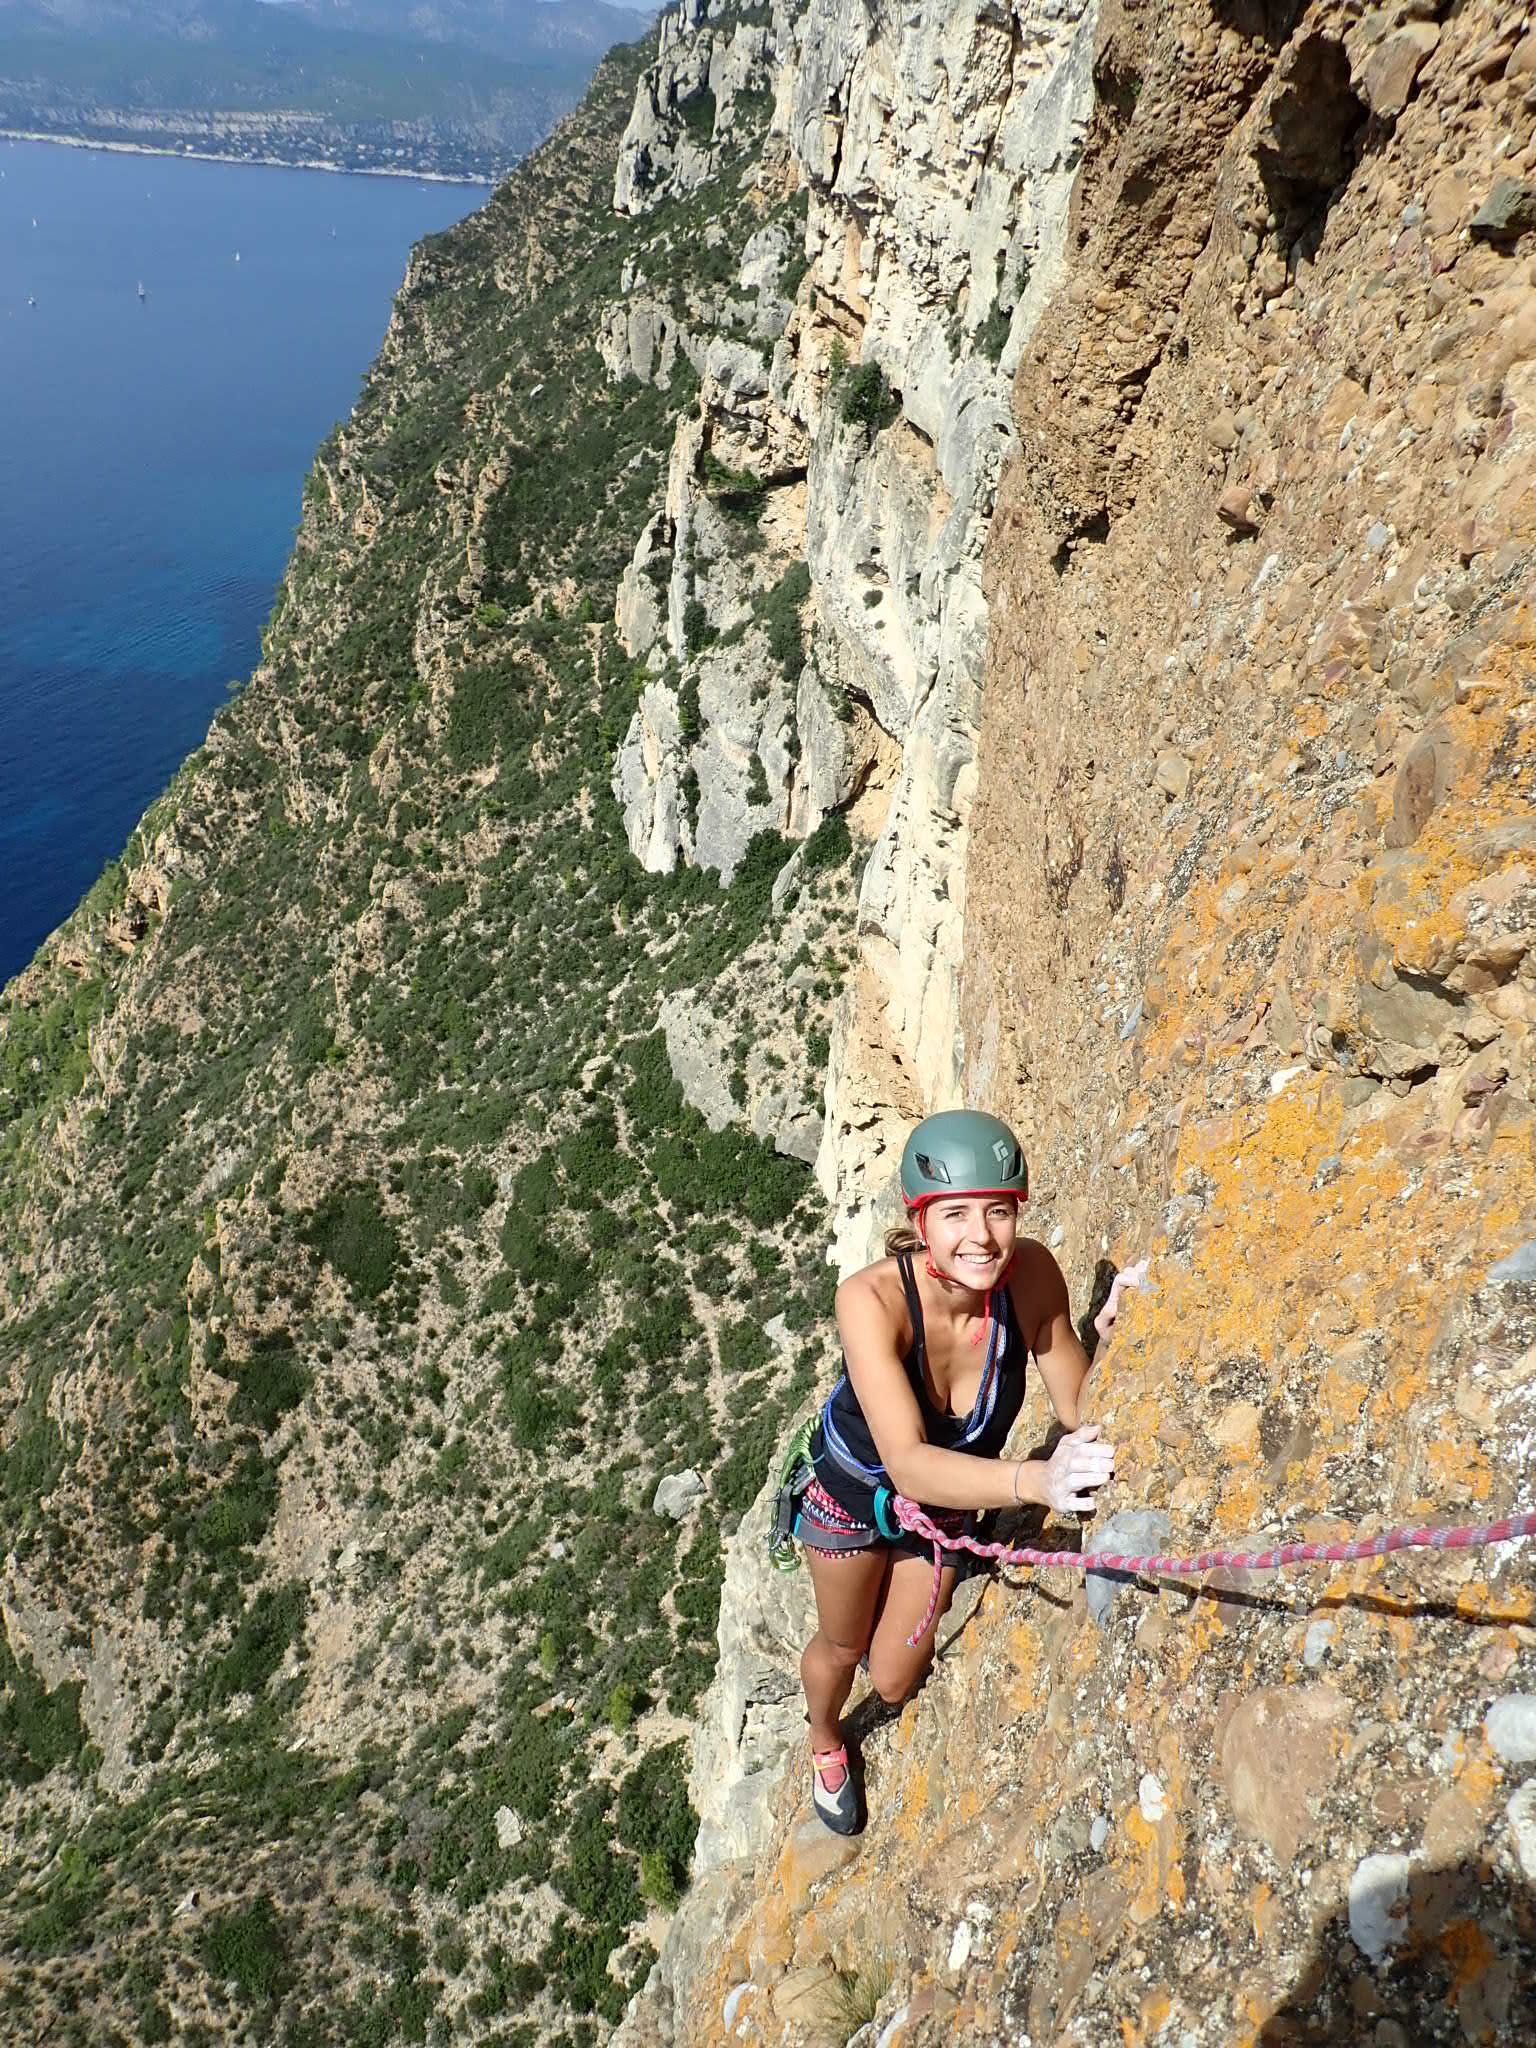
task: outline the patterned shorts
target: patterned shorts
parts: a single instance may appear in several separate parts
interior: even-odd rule
[[[857,1520],[813,1478],[801,1496],[796,1532],[801,1541],[820,1556],[835,1559],[851,1557],[881,1541],[874,1525]],[[814,1540],[818,1532],[835,1533],[845,1541],[835,1547],[825,1547]]]
[[[834,1560],[846,1559],[874,1547],[885,1547],[898,1555],[931,1558],[931,1546],[926,1539],[905,1532],[893,1539],[883,1536],[873,1523],[856,1518],[813,1477],[801,1496],[794,1535],[818,1556]],[[952,1534],[970,1530],[975,1518],[969,1512],[933,1508],[927,1511],[935,1522]],[[969,1567],[965,1559],[952,1559],[964,1577]],[[838,1539],[826,1545],[816,1542],[818,1532]]]

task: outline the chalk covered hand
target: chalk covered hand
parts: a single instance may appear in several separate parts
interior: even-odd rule
[[[1092,1491],[1112,1477],[1115,1453],[1114,1446],[1099,1442],[1100,1426],[1091,1423],[1063,1437],[1045,1468],[1045,1501],[1056,1512],[1093,1511]]]

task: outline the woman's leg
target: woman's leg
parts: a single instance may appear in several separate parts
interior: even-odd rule
[[[806,1550],[818,1612],[818,1628],[801,1657],[801,1675],[807,1701],[812,1752],[821,1753],[841,1746],[840,1717],[859,1659],[869,1645],[873,1619],[893,1554],[885,1545],[876,1545],[867,1550],[829,1556]]]
[[[941,1576],[939,1597],[933,1620],[915,1649],[906,1642],[922,1620],[932,1593],[932,1561],[914,1556],[894,1555],[875,1617],[869,1648],[869,1671],[872,1684],[886,1702],[896,1706],[910,1696],[925,1675],[934,1655],[938,1621],[950,1604],[957,1577],[955,1567],[945,1567]]]

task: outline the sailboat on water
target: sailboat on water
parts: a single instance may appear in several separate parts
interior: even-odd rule
[[[140,302],[144,302],[148,295],[141,279],[137,285],[137,297]]]

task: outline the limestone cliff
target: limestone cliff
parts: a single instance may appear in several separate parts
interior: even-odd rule
[[[619,759],[618,784],[634,853],[659,871],[689,859],[728,875],[750,832],[769,819],[798,834],[849,798],[873,842],[859,894],[859,963],[834,1025],[821,1179],[837,1216],[837,1261],[846,1268],[867,1253],[874,1203],[890,1191],[892,1132],[926,1100],[950,1100],[959,1088],[959,968],[986,612],[980,565],[1000,470],[1016,444],[1006,401],[1006,375],[1062,261],[1067,195],[1088,119],[1090,24],[1080,3],[1015,16],[965,3],[925,11],[898,31],[843,0],[818,0],[726,37],[692,4],[664,27],[658,59],[642,80],[620,159],[615,206],[637,213],[706,174],[706,136],[669,154],[659,109],[697,107],[710,89],[714,134],[728,129],[727,82],[772,59],[773,119],[756,177],[802,193],[798,249],[761,237],[749,245],[723,325],[744,335],[699,349],[699,414],[678,427],[664,518],[642,536],[619,602],[627,646],[654,668]],[[607,322],[615,373],[645,373],[697,316],[659,304],[637,270]],[[812,629],[808,660],[791,640],[780,681],[752,619],[803,603]],[[743,509],[753,518],[757,558],[743,557]]]
[[[1094,1371],[1091,1410],[1121,1451],[1105,1510],[1154,1510],[1184,1548],[1530,1510],[1536,1410],[1532,585],[1536,543],[1536,37],[1520,7],[1130,7],[1106,0],[1092,20],[1092,98],[1055,276],[1015,316],[1010,459],[986,542],[975,797],[954,853],[955,994],[918,1064],[868,979],[845,1020],[908,1058],[891,1107],[929,1108],[956,1090],[1015,1119],[1035,1168],[1030,1218],[1083,1292],[1096,1258],[1151,1256],[1151,1274]],[[710,1935],[686,1910],[627,2038],[674,2040],[1081,2043],[1516,2042],[1536,2028],[1536,1567],[1528,1547],[1122,1590],[1097,1623],[1071,1577],[1005,1574],[983,1588],[921,1695],[893,1723],[862,1728],[872,1822],[855,1849],[810,1820],[796,1751],[759,1847],[706,1879]],[[915,38],[864,15],[817,39],[822,102],[901,71]],[[884,166],[847,239],[889,205]],[[888,126],[893,152],[920,128],[907,106]],[[847,179],[852,116],[825,160]]]
[[[895,1718],[856,1701],[872,1824],[840,1844],[807,1815],[796,1675],[809,1586],[764,1564],[764,1474],[831,1367],[829,1287],[885,1223],[894,1137],[925,1108],[982,1100],[1017,1121],[1034,1164],[1030,1226],[1057,1249],[1080,1305],[1099,1257],[1152,1261],[1091,1384],[1120,1466],[1105,1505],[1194,1545],[1530,1508],[1536,1412],[1531,556],[1536,546],[1536,36],[1519,8],[955,0],[921,9],[682,0],[476,218],[418,250],[356,411],[320,451],[258,671],[81,906],[0,1002],[0,2032],[90,2048],[99,2040],[624,2042],[1165,2044],[1520,2041],[1536,2029],[1536,1571],[1528,1552],[1459,1553],[1292,1577],[1082,1589],[1071,1574],[973,1579],[922,1694]]]

